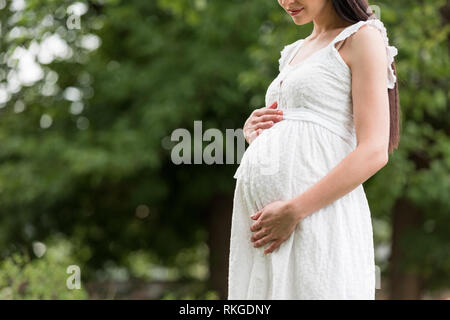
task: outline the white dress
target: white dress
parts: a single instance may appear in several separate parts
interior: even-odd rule
[[[254,222],[250,216],[275,200],[287,200],[299,195],[323,177],[357,146],[352,113],[351,72],[334,45],[351,35],[364,25],[368,24],[380,30],[385,41],[388,64],[388,88],[394,88],[396,78],[391,66],[398,49],[389,45],[386,30],[379,19],[357,22],[346,28],[326,47],[316,52],[298,64],[292,66],[288,64],[298,51],[302,43],[302,39],[288,45],[281,51],[280,72],[267,89],[265,101],[266,107],[278,100],[278,108],[283,109],[284,119],[261,133],[247,148],[235,173],[236,183],[234,196],[229,258],[228,299],[374,299],[376,278],[371,214],[362,184],[349,193],[325,207],[315,212],[301,221],[287,240],[275,251],[266,255],[262,252],[271,243],[259,248],[253,248],[250,227]]]

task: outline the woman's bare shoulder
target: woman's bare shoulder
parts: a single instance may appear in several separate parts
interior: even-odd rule
[[[364,24],[354,34],[347,39],[341,50],[342,55],[344,60],[351,69],[356,66],[369,62],[372,62],[376,64],[385,65],[387,64],[386,51],[384,40],[380,30],[369,24]]]

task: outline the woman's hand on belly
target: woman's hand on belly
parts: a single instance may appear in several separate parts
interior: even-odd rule
[[[249,228],[254,233],[251,238],[255,248],[263,246],[270,242],[272,242],[268,248],[264,252],[265,254],[270,253],[277,249],[290,235],[294,230],[299,220],[297,215],[287,206],[288,202],[286,201],[276,201],[269,204],[262,209],[251,216],[252,219],[257,221]]]
[[[246,121],[244,125],[243,132],[245,138],[248,144],[251,144],[252,142],[262,131],[271,127],[277,122],[283,120],[282,114],[282,110],[277,109],[277,102],[275,102],[270,106],[261,108],[254,110]]]

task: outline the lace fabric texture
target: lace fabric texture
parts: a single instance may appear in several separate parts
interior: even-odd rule
[[[328,173],[356,147],[356,138],[353,120],[351,89],[351,71],[342,59],[334,44],[358,31],[361,26],[368,24],[377,28],[384,37],[388,59],[388,87],[394,87],[396,78],[390,67],[397,50],[389,45],[384,26],[380,20],[369,20],[356,23],[346,28],[327,46],[297,65],[288,65],[303,40],[299,40],[284,47],[279,60],[279,73],[268,87],[265,99],[266,106],[278,101],[278,108],[284,109],[284,119],[260,134],[246,150],[234,175],[236,182],[234,197],[229,260],[228,299],[375,299],[375,266],[372,227],[370,211],[363,186],[359,186],[344,196],[302,220],[287,240],[274,252],[266,255],[262,252],[270,245],[255,249],[251,240],[250,226],[254,223],[250,216],[270,203],[279,200],[288,200],[304,192]]]

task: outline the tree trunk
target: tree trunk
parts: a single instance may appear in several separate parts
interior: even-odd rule
[[[414,272],[410,271],[402,264],[407,250],[414,250],[402,242],[405,234],[410,232],[414,229],[419,229],[422,225],[423,215],[421,211],[405,199],[400,197],[394,207],[393,220],[392,245],[389,268],[390,270],[390,299],[419,299],[422,297],[423,285],[420,275]]]
[[[212,199],[207,215],[208,221],[208,227],[207,229],[209,234],[208,238],[209,254],[210,286],[213,290],[218,292],[220,299],[226,299],[228,292],[228,264],[231,228],[232,207],[233,203],[233,196],[228,194],[229,195],[218,195]]]

